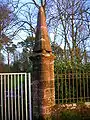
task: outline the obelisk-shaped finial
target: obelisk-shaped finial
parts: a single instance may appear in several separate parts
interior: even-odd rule
[[[47,52],[52,52],[50,44],[49,36],[48,35],[48,31],[46,23],[46,18],[44,10],[42,6],[39,8],[39,10],[37,24],[36,37],[34,49],[34,52],[42,52],[43,50]]]

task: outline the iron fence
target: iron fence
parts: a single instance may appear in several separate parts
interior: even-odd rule
[[[90,102],[90,70],[89,72],[85,71],[87,72],[83,71],[75,71],[77,72],[69,71],[71,72],[66,72],[58,74],[55,75],[55,93],[56,103],[59,103],[57,104],[62,103],[62,104],[65,103],[73,103],[86,102]]]
[[[31,90],[30,73],[26,74],[28,73],[0,73],[0,120],[31,120]]]

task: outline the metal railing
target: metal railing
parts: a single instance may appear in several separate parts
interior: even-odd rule
[[[32,116],[31,115],[31,82],[30,73],[26,74],[28,73],[0,73],[0,115],[1,113],[0,118],[0,120],[31,120]]]
[[[90,102],[90,72],[81,71],[81,72],[79,71],[75,71],[77,72],[68,72],[57,74],[55,76],[55,91],[56,103],[59,103],[57,104],[62,103],[62,104],[65,103],[73,103],[86,102]]]

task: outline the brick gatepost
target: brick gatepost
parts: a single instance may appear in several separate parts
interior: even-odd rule
[[[52,50],[50,44],[48,33],[46,22],[45,14],[43,8],[44,7],[40,7],[39,9],[37,25],[36,37],[35,41],[35,45],[33,51],[33,55],[29,58],[32,60],[33,64],[32,82],[32,104],[33,116],[37,116],[35,117],[41,116],[45,117],[45,116],[49,115],[51,111],[51,107],[55,105],[55,94],[54,77],[54,58],[55,58],[53,54],[52,55]]]

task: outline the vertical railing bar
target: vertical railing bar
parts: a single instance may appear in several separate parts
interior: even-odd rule
[[[7,119],[6,112],[7,114],[6,107],[6,75],[4,75],[4,98],[5,104],[4,102],[5,110],[5,120]]]
[[[1,75],[1,115],[2,113],[1,117],[2,115],[2,120],[3,120],[3,75]]]
[[[20,99],[19,88],[19,84],[20,86],[19,81],[19,73],[18,76],[18,118],[19,116],[18,120],[20,120]]]
[[[23,75],[21,73],[21,99],[22,111],[22,120],[23,120],[23,83],[22,85],[23,79]]]
[[[17,85],[16,80],[16,75],[14,73],[14,90],[15,94],[14,98],[15,102],[15,120],[17,120],[17,113],[16,100],[17,94],[16,93],[16,89]]]
[[[28,74],[29,86],[29,114],[30,118],[29,116],[30,120],[32,120],[32,112],[31,99],[31,76],[29,72]]]
[[[67,75],[65,70],[65,94],[66,104],[67,102],[67,84],[66,77]]]
[[[12,119],[13,120],[13,96],[14,98],[13,93],[14,93],[13,90],[13,76],[11,74],[11,97],[10,95],[11,99],[11,107]]]
[[[68,76],[69,78],[69,98],[71,104],[71,92],[70,88],[71,90],[70,81],[70,71]]]
[[[84,70],[83,73],[83,81],[84,93],[84,103],[85,101],[85,81],[84,77],[85,79]]]
[[[8,81],[8,116],[9,120],[10,120],[10,94],[9,96],[10,92],[9,90],[10,88],[9,83],[10,85],[9,74],[7,79]]]
[[[88,75],[86,71],[86,75],[87,83],[87,96],[88,100],[87,100],[89,103],[89,91],[88,80]]]
[[[57,73],[57,77],[58,87],[58,105],[59,103],[59,95],[60,97],[59,93],[60,95],[59,90],[59,75]]]
[[[72,74],[73,86],[73,103],[74,101],[74,72],[72,70]]]
[[[77,96],[76,94],[77,98],[77,104],[78,102],[78,81],[77,70],[76,71],[75,75],[76,73],[75,77],[76,75],[76,91],[77,93],[76,92]]]
[[[81,84],[82,86],[81,81],[81,70],[80,73],[80,98],[82,102],[82,93]]]
[[[28,109],[27,104],[27,74],[25,72],[25,101],[26,113],[26,120],[28,120],[28,114],[27,107]]]
[[[62,71],[61,74],[61,81],[62,83],[61,83],[62,95],[62,103],[63,105],[63,82]]]

